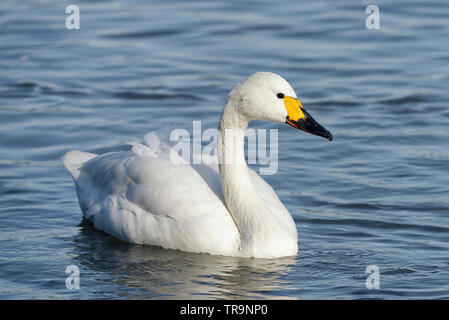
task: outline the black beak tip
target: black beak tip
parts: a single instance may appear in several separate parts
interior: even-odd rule
[[[303,119],[298,120],[300,121],[291,121],[287,116],[286,123],[298,129],[302,130],[311,134],[325,138],[332,142],[333,138],[333,135],[327,130],[315,121],[310,115],[305,112],[307,116],[307,118]]]

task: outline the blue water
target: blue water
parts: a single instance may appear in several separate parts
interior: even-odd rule
[[[0,2],[0,299],[207,298],[380,299],[449,298],[449,41],[449,4],[444,1],[260,1],[20,1],[4,0]],[[94,229],[89,223],[83,222],[72,180],[59,160],[67,150],[76,149],[98,153],[123,148],[126,142],[142,137],[148,131],[171,125],[190,129],[194,120],[202,120],[203,128],[215,128],[229,88],[256,70],[277,72],[290,82],[311,114],[335,135],[332,142],[280,125],[257,123],[256,127],[279,128],[279,168],[276,175],[265,176],[294,217],[299,234],[299,256],[274,260],[242,259],[187,253],[125,243]],[[77,3],[81,16],[81,29],[69,31],[65,27],[65,7]],[[365,29],[365,7],[371,3],[380,7],[380,30]],[[80,270],[80,290],[66,289],[66,266],[75,264]],[[380,269],[380,289],[367,290],[365,269],[372,264]]]

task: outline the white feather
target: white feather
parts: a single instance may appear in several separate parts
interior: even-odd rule
[[[249,168],[237,179],[237,183],[250,183],[258,194],[253,193],[247,188],[240,192],[231,193],[225,201],[223,186],[227,181],[226,176],[221,178],[218,165],[188,164],[186,159],[180,164],[174,164],[170,157],[171,146],[167,142],[166,137],[156,132],[146,134],[142,143],[133,141],[131,150],[98,155],[79,151],[70,151],[63,158],[63,163],[72,176],[75,183],[81,209],[85,217],[93,223],[95,227],[125,241],[193,252],[201,252],[220,255],[262,257],[275,257],[297,254],[297,234],[295,225],[289,213],[280,201],[271,187],[259,175]],[[285,108],[275,111],[264,105],[259,105],[260,109],[250,103],[252,99],[258,101],[266,94],[271,108],[279,102],[274,98],[276,90],[293,91],[286,81],[278,76],[256,74],[254,82],[247,80],[232,91],[225,109],[233,120],[236,112],[243,116],[253,113],[255,119],[273,117],[272,121],[285,116]],[[242,111],[233,97],[240,97],[243,93],[246,98],[246,104],[250,106],[249,110]],[[246,214],[245,219],[252,220],[248,231],[245,224],[241,224],[240,214]],[[256,198],[262,199],[264,206],[263,210],[256,206]],[[221,126],[225,122],[223,114]]]

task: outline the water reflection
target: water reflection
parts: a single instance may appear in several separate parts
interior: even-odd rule
[[[137,298],[200,299],[221,298],[234,299],[270,298],[283,299],[290,298],[284,295],[288,286],[286,276],[292,269],[296,262],[296,257],[289,257],[278,259],[253,259],[217,256],[190,253],[173,250],[167,250],[155,247],[129,244],[115,239],[100,231],[95,230],[89,222],[83,221],[80,225],[80,232],[74,239],[73,252],[82,267],[107,275],[106,279],[124,288],[123,292],[117,295],[126,298],[131,298],[127,295]],[[130,288],[139,290],[128,290]]]

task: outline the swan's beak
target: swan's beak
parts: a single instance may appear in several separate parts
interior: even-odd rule
[[[284,103],[288,114],[286,119],[286,123],[296,128],[315,135],[323,137],[331,141],[333,138],[332,134],[317,122],[303,107],[299,99],[285,96],[284,99]]]

